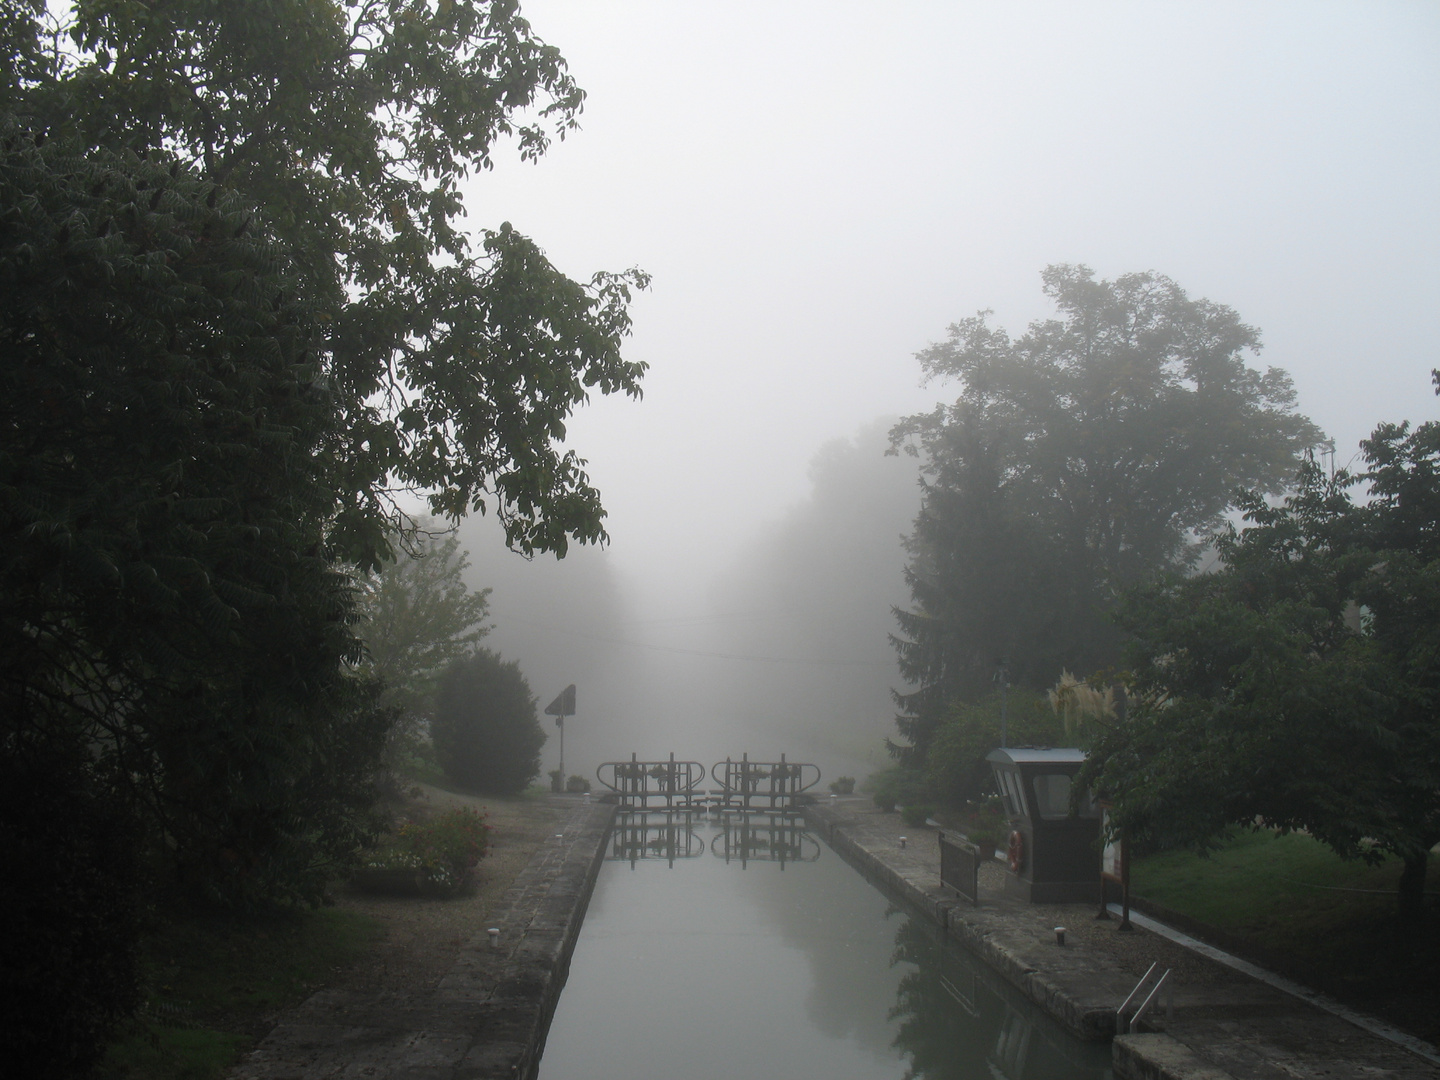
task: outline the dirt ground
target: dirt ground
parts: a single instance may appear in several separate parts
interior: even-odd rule
[[[492,829],[490,853],[478,864],[476,889],[471,894],[449,899],[372,896],[347,888],[336,896],[337,905],[379,919],[387,932],[372,954],[336,975],[330,986],[356,988],[383,984],[390,989],[400,991],[436,983],[453,965],[457,949],[487,925],[486,918],[541,844],[553,835],[566,810],[541,798],[479,798],[452,793],[422,784],[423,796],[411,806],[417,817],[464,805],[484,812]]]

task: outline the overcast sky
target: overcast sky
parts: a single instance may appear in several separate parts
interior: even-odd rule
[[[1012,332],[1049,312],[1038,282],[1046,263],[1083,261],[1105,277],[1149,268],[1171,276],[1192,294],[1230,305],[1265,334],[1262,360],[1292,373],[1303,409],[1337,439],[1342,464],[1377,420],[1440,417],[1428,372],[1440,363],[1440,4],[1432,2],[944,3],[525,0],[522,8],[542,38],[560,47],[589,96],[581,129],[534,166],[508,161],[475,181],[467,204],[476,227],[512,220],[572,276],[637,265],[654,274],[654,289],[637,302],[629,355],[650,363],[644,402],[603,401],[581,412],[570,431],[610,509],[611,561],[636,595],[683,610],[701,603],[712,571],[808,490],[807,463],[822,444],[879,416],[927,409],[955,388],[919,385],[914,352],[943,337],[948,323],[988,306]]]

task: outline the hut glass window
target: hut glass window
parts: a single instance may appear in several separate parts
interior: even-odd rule
[[[1000,791],[1006,805],[1008,816],[1012,817],[1019,817],[1026,816],[1023,797],[1023,790],[1020,785],[1018,775],[1009,770],[997,770]]]
[[[1043,819],[1052,820],[1067,818],[1070,814],[1071,776],[1059,773],[1036,775],[1033,780],[1038,816]]]

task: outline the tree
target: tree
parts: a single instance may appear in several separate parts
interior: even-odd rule
[[[619,356],[638,271],[573,283],[507,223],[471,242],[457,227],[460,179],[486,164],[495,141],[513,136],[527,158],[574,124],[583,98],[555,50],[537,39],[511,3],[293,0],[175,0],[146,4],[76,0],[48,36],[44,2],[0,4],[0,649],[0,752],[78,758],[75,782],[138,838],[126,849],[152,870],[168,862],[189,891],[236,906],[314,901],[370,833],[375,774],[389,718],[373,682],[359,675],[352,572],[379,567],[409,523],[396,504],[397,489],[423,489],[438,514],[495,509],[513,545],[527,552],[604,539],[602,509],[576,454],[560,449],[569,412],[593,389],[638,395],[643,367]],[[92,1039],[128,1000],[120,991],[75,1024]],[[117,956],[134,942],[120,903],[110,912]],[[28,998],[43,1003],[67,972]],[[69,890],[61,856],[51,886]]]
[[[366,648],[365,668],[385,685],[384,701],[401,709],[412,718],[424,718],[430,713],[439,676],[450,663],[471,652],[491,629],[484,623],[488,612],[490,588],[472,594],[463,580],[469,553],[460,551],[457,536],[423,532],[413,550],[402,552],[375,572],[361,578],[361,608],[364,618],[360,633]]]
[[[0,891],[0,910],[15,933],[4,951],[6,1033],[19,1058],[47,1076],[84,1068],[137,1000],[136,945],[144,897],[165,865],[192,892],[241,905],[313,900],[367,831],[371,773],[384,725],[369,688],[345,672],[354,644],[343,621],[349,580],[323,557],[324,518],[334,501],[315,453],[334,409],[307,354],[312,313],[304,303],[272,301],[287,285],[284,250],[245,224],[246,205],[176,165],[98,151],[82,158],[64,139],[38,144],[0,117],[0,619],[0,750],[10,808],[1,856],[16,887]]]
[[[387,735],[384,762],[392,787],[406,760],[419,750],[422,732],[431,715],[439,676],[447,665],[471,652],[491,629],[485,623],[490,589],[471,594],[461,576],[468,567],[468,552],[460,552],[458,537],[430,532],[431,525],[423,523],[413,542],[377,571],[359,577],[362,622],[359,629],[367,656],[360,669],[383,684],[382,704],[395,709],[395,721]]]
[[[427,488],[434,507],[453,518],[492,499],[513,544],[529,552],[603,538],[599,501],[573,452],[560,453],[566,415],[593,388],[637,394],[642,367],[619,357],[632,274],[571,283],[509,226],[484,234],[478,255],[456,227],[459,178],[487,162],[493,140],[515,134],[526,157],[543,151],[547,132],[513,118],[531,107],[563,133],[582,103],[558,53],[538,40],[510,5],[208,0],[139,5],[80,0],[65,14],[69,47],[42,48],[40,5],[6,7],[0,57],[8,66],[0,256],[4,277],[0,529],[4,586],[0,670],[10,735],[67,740],[77,731],[110,756],[150,839],[202,893],[240,903],[318,897],[324,879],[360,845],[387,716],[361,677],[350,572],[379,566],[404,520],[392,502],[395,486]]]
[[[467,788],[500,795],[519,794],[540,771],[540,750],[547,737],[537,718],[537,702],[516,662],[504,662],[498,654],[482,649],[453,663],[441,677],[431,734],[443,768],[452,780]]]
[[[1357,478],[1342,471],[1329,477],[1312,461],[1302,469],[1296,491],[1275,507],[1254,493],[1243,502],[1249,527],[1219,537],[1220,568],[1190,580],[1176,577],[1136,593],[1124,607],[1122,621],[1133,636],[1133,703],[1122,720],[1100,730],[1083,775],[1115,803],[1114,820],[1139,840],[1211,850],[1232,827],[1306,830],[1341,855],[1376,861],[1389,852],[1405,860],[1399,889],[1403,916],[1419,918],[1429,849],[1440,840],[1440,502],[1440,424],[1383,425],[1362,445],[1369,468]],[[1357,506],[1349,493],[1358,480],[1368,482],[1369,501]]]
[[[98,773],[123,786],[130,806],[150,817],[155,843],[200,890],[252,901],[273,886],[283,895],[311,895],[363,828],[352,816],[366,800],[363,778],[383,727],[368,690],[345,672],[357,649],[346,625],[348,577],[325,557],[325,525],[337,501],[321,456],[335,404],[319,386],[310,344],[314,313],[303,301],[275,302],[288,285],[284,250],[246,224],[248,208],[178,165],[97,151],[82,159],[60,139],[39,146],[10,129],[0,161],[0,349],[0,651],[0,684],[6,741],[86,742],[112,766]]]
[[[16,70],[25,78],[17,108],[32,129],[74,138],[79,147],[174,156],[213,184],[241,192],[294,259],[292,289],[316,310],[316,357],[340,413],[319,451],[334,472],[340,501],[326,539],[335,554],[370,569],[389,554],[389,533],[403,519],[389,499],[394,485],[426,491],[433,513],[455,520],[470,510],[494,509],[506,523],[509,542],[524,551],[564,551],[569,540],[602,541],[603,510],[575,452],[558,450],[568,414],[591,390],[637,396],[644,364],[624,361],[618,348],[629,327],[627,304],[643,273],[597,274],[584,286],[556,271],[536,245],[506,224],[481,232],[478,252],[456,223],[465,210],[458,185],[473,171],[488,168],[496,142],[513,138],[523,159],[534,159],[575,126],[584,98],[557,50],[538,39],[511,0],[318,0],[180,0],[158,5],[76,0],[61,31],[70,46]],[[15,55],[28,58],[39,35],[33,22],[23,48]]]
[[[1187,566],[1197,553],[1192,537],[1217,523],[1239,485],[1278,491],[1303,451],[1321,441],[1319,429],[1296,412],[1289,378],[1274,367],[1260,373],[1246,364],[1260,337],[1229,307],[1191,298],[1172,280],[1151,272],[1098,281],[1087,267],[1047,267],[1041,277],[1062,318],[1033,323],[1019,339],[988,325],[988,311],[950,326],[949,339],[918,354],[927,379],[959,379],[963,391],[955,403],[903,420],[892,432],[893,445],[922,458],[923,503],[907,545],[913,609],[897,610],[899,666],[915,690],[899,694],[900,756],[923,758],[941,716],[954,698],[972,702],[989,690],[997,664],[1004,661],[1014,682],[1041,690],[1064,668],[1093,672],[1117,661],[1120,637],[1106,617],[1121,589],[1159,571]]]
[[[747,719],[755,727],[745,735],[753,740],[772,727],[774,715],[787,715],[786,745],[794,757],[806,753],[849,769],[873,762],[890,723],[888,688],[894,666],[887,639],[891,607],[904,596],[900,539],[919,506],[914,462],[885,456],[892,417],[868,422],[851,437],[829,441],[814,454],[809,467],[810,493],[778,520],[758,528],[734,562],[723,571],[714,595],[723,597],[727,617],[717,623],[706,647],[720,653],[791,658],[812,662],[749,664],[743,678],[727,679],[724,687],[706,695],[712,715]]]

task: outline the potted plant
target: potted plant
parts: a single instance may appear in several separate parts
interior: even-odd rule
[[[966,839],[978,848],[982,859],[987,860],[993,859],[998,843],[997,837],[992,833],[985,830],[977,829],[966,834]]]

